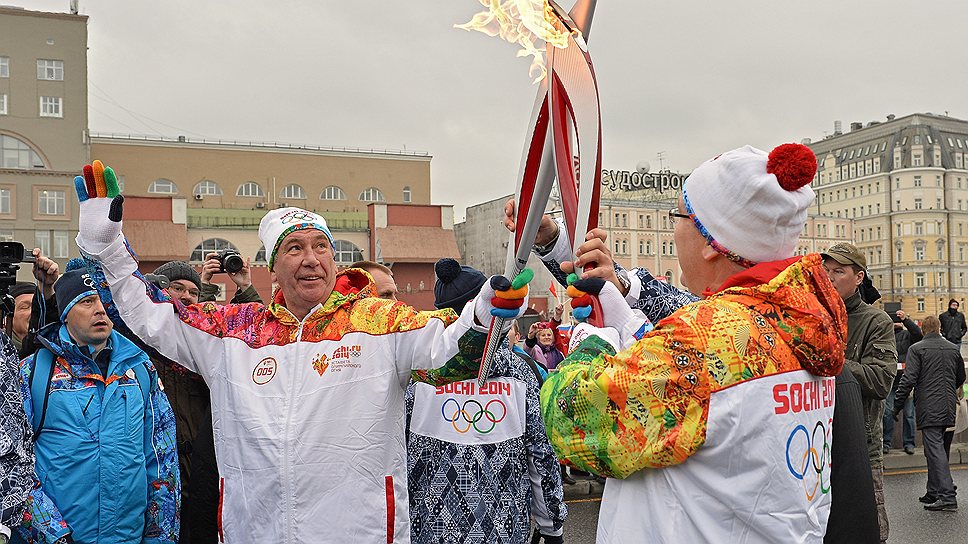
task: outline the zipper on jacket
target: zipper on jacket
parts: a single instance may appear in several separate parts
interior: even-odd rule
[[[288,384],[289,394],[289,406],[287,410],[285,430],[283,438],[285,442],[283,466],[287,512],[286,535],[287,542],[292,542],[293,537],[292,532],[295,526],[295,518],[293,506],[293,483],[290,475],[291,469],[291,424],[293,411],[296,405],[295,383],[296,373],[291,371]],[[297,347],[297,355],[306,318],[312,314],[310,313],[300,322],[293,345]]]

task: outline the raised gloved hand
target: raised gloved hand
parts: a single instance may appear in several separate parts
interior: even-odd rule
[[[572,299],[573,316],[580,321],[586,320],[590,316],[592,297],[597,297],[600,304],[602,313],[601,317],[604,327],[614,329],[619,332],[621,339],[621,349],[627,347],[653,328],[651,322],[640,312],[634,312],[629,306],[625,298],[612,283],[599,278],[578,279],[578,275],[572,274],[569,278],[569,286],[567,292]]]
[[[529,289],[528,285],[535,275],[531,269],[524,269],[513,280],[509,280],[503,276],[493,276],[482,286],[481,291],[475,302],[475,316],[480,324],[486,327],[490,325],[492,318],[498,317],[510,320],[520,317],[527,308]],[[511,324],[509,320],[505,326],[505,331],[510,328]]]
[[[540,544],[542,541],[546,544],[564,544],[564,540],[563,536],[557,536],[543,535],[536,529],[533,534],[531,544]]]
[[[75,177],[74,184],[80,205],[79,220],[79,231],[77,237],[78,246],[87,253],[99,253],[120,236],[122,223],[123,200],[114,171],[109,167],[105,168],[101,161],[96,160],[90,165],[83,166],[83,176]]]

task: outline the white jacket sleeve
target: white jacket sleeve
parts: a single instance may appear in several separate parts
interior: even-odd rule
[[[212,375],[212,366],[222,360],[222,339],[214,334],[197,329],[181,320],[170,302],[158,303],[150,299],[144,281],[133,274],[137,269],[137,262],[126,245],[123,237],[119,237],[99,253],[84,252],[100,262],[121,318],[129,328],[148,345],[159,351],[161,355],[198,374],[208,381]]]
[[[442,319],[431,319],[425,326],[400,332],[395,335],[396,358],[398,369],[408,373],[413,370],[412,376],[414,380],[437,385],[476,377],[487,336],[487,329],[475,324],[474,311],[475,300],[468,302],[457,321],[445,327]]]

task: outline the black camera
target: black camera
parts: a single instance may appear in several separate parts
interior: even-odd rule
[[[216,257],[220,264],[219,273],[235,273],[240,272],[243,268],[245,263],[238,251],[231,249],[218,250]]]
[[[34,263],[35,257],[31,254],[26,253],[25,249],[22,243],[18,242],[0,242],[0,263],[5,264],[18,264],[24,262]]]
[[[17,269],[19,270],[19,264],[24,262],[31,263],[35,262],[35,257],[31,254],[26,252],[22,243],[10,241],[12,242],[0,242],[0,314],[5,317],[13,314],[13,300],[9,294],[9,290],[16,282]]]

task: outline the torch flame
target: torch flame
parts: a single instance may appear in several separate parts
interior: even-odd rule
[[[529,73],[536,83],[547,77],[543,50],[536,46],[536,42],[543,41],[552,46],[560,48],[566,48],[569,31],[559,21],[547,0],[478,0],[488,9],[477,14],[467,23],[454,27],[470,31],[478,31],[492,37],[498,36],[505,41],[521,46],[517,57],[533,57]]]

